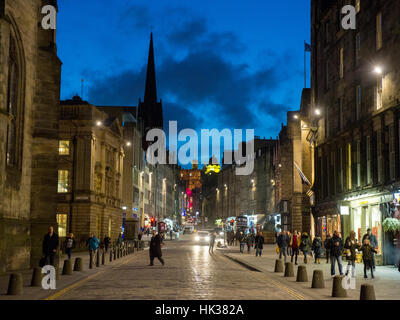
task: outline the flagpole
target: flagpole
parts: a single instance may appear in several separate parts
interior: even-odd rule
[[[307,85],[306,82],[306,43],[304,40],[304,87],[305,89]]]

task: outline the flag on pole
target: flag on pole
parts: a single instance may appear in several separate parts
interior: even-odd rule
[[[305,49],[304,47],[305,52],[311,52],[311,45],[305,42],[304,43]]]
[[[308,179],[306,177],[299,167],[295,161],[294,163],[295,165],[297,170],[298,170],[299,173],[302,180],[302,183],[307,185],[310,186],[312,185]]]

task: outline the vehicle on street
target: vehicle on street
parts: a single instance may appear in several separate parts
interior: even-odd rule
[[[195,237],[195,239],[196,243],[205,244],[209,244],[210,240],[210,233],[207,231],[198,231]]]
[[[184,234],[190,234],[194,233],[194,226],[185,226],[184,230]]]

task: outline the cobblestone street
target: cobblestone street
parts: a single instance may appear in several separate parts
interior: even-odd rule
[[[258,299],[296,299],[301,298],[291,291],[267,281],[262,273],[251,271],[225,257],[221,253],[217,252],[212,255],[208,253],[208,245],[197,245],[186,236],[186,240],[167,242],[163,250],[163,257],[166,263],[163,267],[156,258],[154,267],[148,266],[149,261],[147,252],[129,260],[119,266],[108,270],[96,277],[70,289],[64,289],[61,295],[57,294],[54,298],[61,299],[97,300],[102,299],[185,299],[191,300],[206,299],[243,299],[247,300]]]

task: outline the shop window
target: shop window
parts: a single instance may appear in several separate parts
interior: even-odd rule
[[[70,153],[70,141],[68,140],[60,140],[59,143],[59,155],[69,155]]]
[[[58,236],[61,237],[66,237],[67,233],[67,214],[57,214],[56,216],[58,227]]]
[[[58,170],[58,193],[65,193],[69,192],[69,171],[67,170]]]
[[[374,234],[377,240],[378,244],[378,248],[377,249],[379,255],[382,251],[382,229],[381,220],[382,222],[381,211],[379,210],[379,206],[374,206],[372,207],[371,224],[371,228],[372,234]]]

